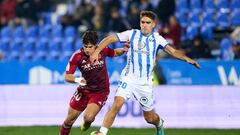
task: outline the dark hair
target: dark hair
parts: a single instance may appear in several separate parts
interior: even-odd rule
[[[83,34],[82,38],[83,42],[83,44],[90,44],[88,43],[95,45],[97,45],[98,39],[98,35],[96,31],[87,31]]]
[[[154,12],[150,11],[141,11],[140,15],[140,19],[141,18],[145,16],[148,17],[153,20],[156,20],[157,18],[157,16]]]

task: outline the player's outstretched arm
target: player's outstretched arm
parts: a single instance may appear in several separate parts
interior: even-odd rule
[[[112,35],[108,36],[102,40],[99,44],[97,48],[94,52],[90,57],[90,59],[91,63],[95,63],[93,62],[98,61],[98,54],[105,48],[110,44],[118,41],[118,39],[116,35]]]
[[[200,69],[201,67],[198,63],[198,62],[192,59],[181,53],[180,52],[169,45],[163,50],[172,56],[178,59],[185,61],[190,64],[191,64],[197,68]]]

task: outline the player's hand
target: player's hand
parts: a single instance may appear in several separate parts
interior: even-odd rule
[[[90,60],[91,64],[97,62],[98,60],[98,53],[94,52],[90,57]]]
[[[128,50],[130,47],[130,41],[128,39],[124,44],[124,49],[123,47],[124,52],[128,52]]]
[[[75,82],[79,84],[81,86],[86,86],[87,84],[86,80],[82,77],[78,78],[75,78]]]
[[[186,61],[187,63],[191,64],[197,68],[200,69],[201,67],[198,63],[198,62],[192,59],[188,58]]]

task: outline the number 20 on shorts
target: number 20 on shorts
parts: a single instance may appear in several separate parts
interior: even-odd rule
[[[120,85],[124,90],[127,86],[127,83],[125,82],[121,82]]]

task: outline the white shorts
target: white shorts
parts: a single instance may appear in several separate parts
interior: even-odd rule
[[[130,99],[132,95],[141,105],[143,111],[149,111],[153,110],[153,90],[152,85],[143,85],[135,84],[131,82],[124,80],[126,81],[122,80],[124,81],[120,82],[118,88],[117,88],[115,96],[119,96],[123,97],[126,101]]]

